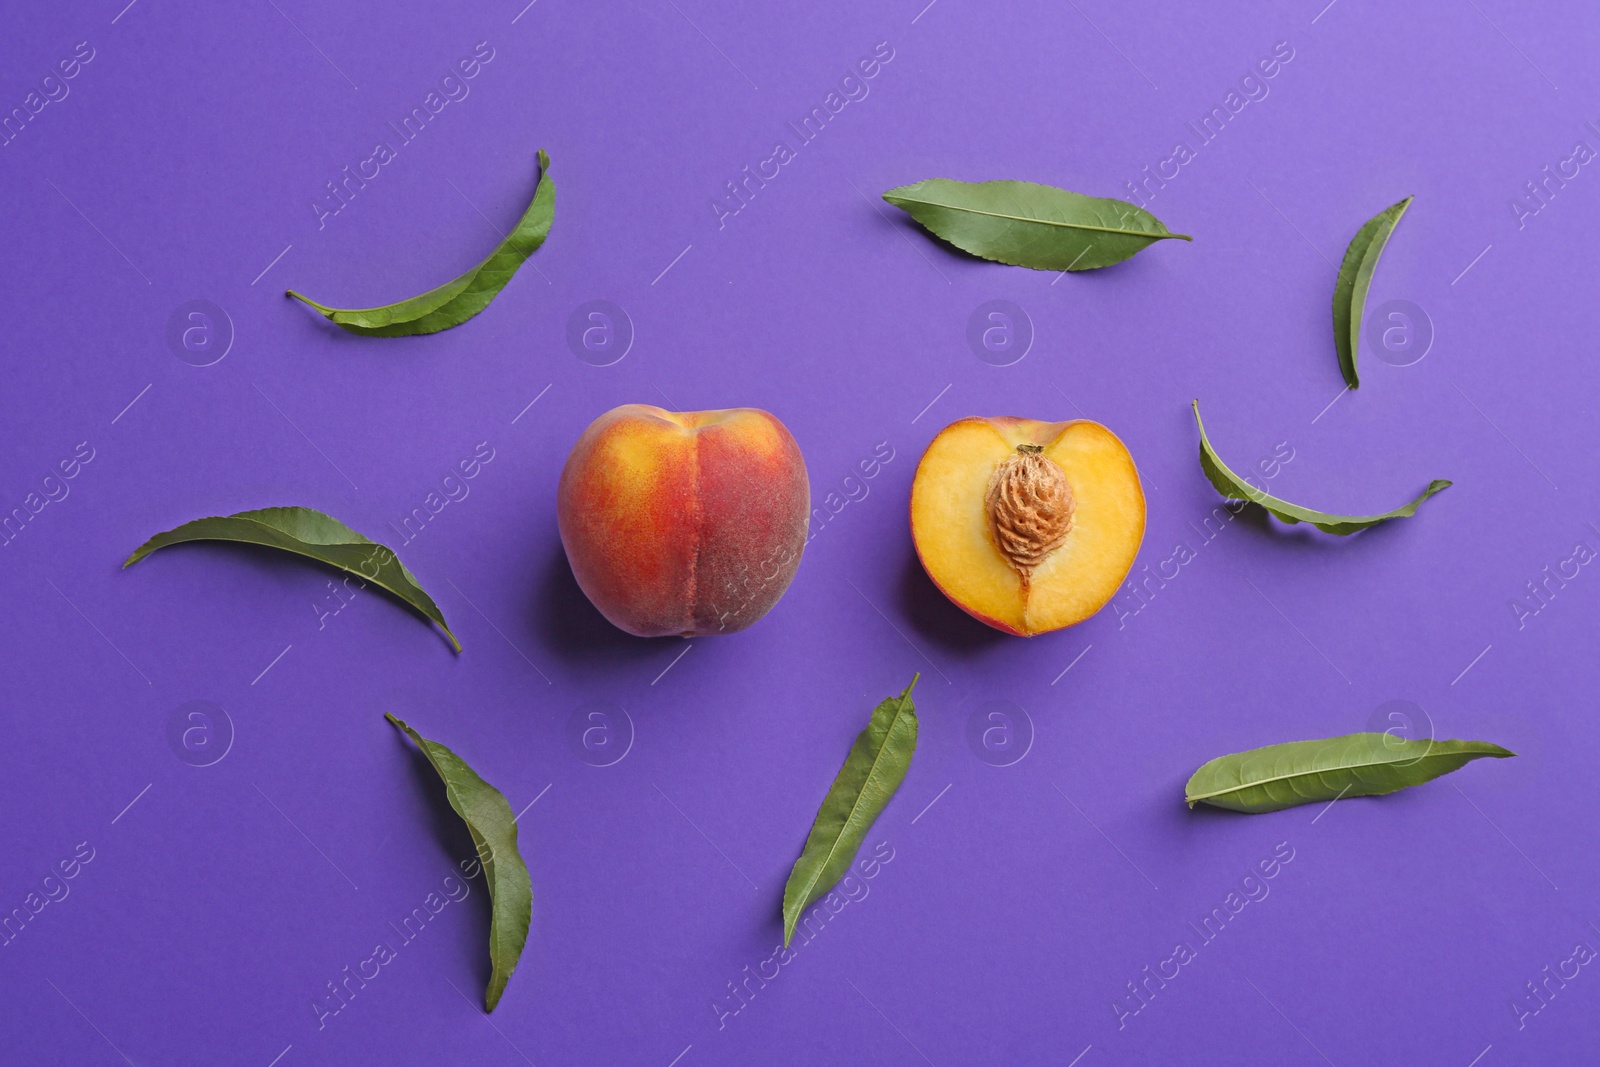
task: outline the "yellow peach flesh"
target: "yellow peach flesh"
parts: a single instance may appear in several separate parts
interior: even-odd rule
[[[920,461],[912,488],[911,525],[919,557],[933,581],[956,604],[989,625],[1017,634],[1032,635],[1070,626],[1094,614],[1111,599],[1131,567],[1143,538],[1145,503],[1135,464],[1120,440],[1106,427],[1088,420],[1053,423],[1009,418],[987,419],[969,418],[950,425],[934,439]],[[1071,529],[1062,545],[1034,569],[1025,598],[1021,577],[996,547],[984,500],[992,472],[1022,444],[1039,444],[1068,477],[1075,503]]]

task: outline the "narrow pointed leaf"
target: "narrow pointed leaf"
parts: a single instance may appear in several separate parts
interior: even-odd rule
[[[1171,233],[1154,215],[1130,203],[1116,199],[1096,198],[1033,182],[1002,180],[975,183],[936,178],[889,190],[882,198],[905,211],[923,227],[954,246],[984,259],[1041,270],[1080,271],[1107,266],[1127,259],[1156,241],[1167,239],[1193,240],[1187,235]]]
[[[1357,356],[1365,302],[1375,268],[1390,236],[1413,198],[1409,197],[1385,209],[1362,225],[1348,246],[1338,273],[1333,299],[1334,332],[1341,371],[1347,385],[1353,389],[1358,387]]]
[[[517,847],[517,827],[511,808],[502,793],[486,782],[449,748],[421,736],[404,721],[386,711],[385,718],[401,730],[419,747],[444,783],[451,808],[463,819],[475,845],[491,900],[490,953],[492,971],[485,995],[485,1011],[494,1011],[524,949],[531,922],[532,892],[530,875]]]
[[[1365,732],[1327,739],[1284,743],[1227,755],[1207,762],[1192,775],[1186,786],[1186,801],[1191,808],[1199,803],[1247,813],[1271,812],[1306,803],[1325,802],[1344,797],[1387,794],[1432,780],[1482,757],[1505,758],[1516,754],[1500,746],[1481,741],[1406,739],[1387,733]]]
[[[553,220],[555,190],[548,172],[549,158],[542,148],[538,154],[541,173],[534,197],[516,228],[478,265],[458,277],[430,291],[393,304],[363,309],[341,309],[328,307],[290,289],[287,294],[307,304],[348,331],[366,336],[387,337],[434,333],[458,325],[482,311],[504,287],[526,259],[543,244]]]
[[[1216,490],[1225,498],[1247,500],[1258,504],[1286,523],[1306,522],[1328,533],[1345,536],[1392,519],[1412,517],[1423,502],[1454,483],[1448,480],[1435,479],[1418,496],[1399,508],[1380,514],[1361,516],[1335,515],[1299,506],[1266,493],[1251,485],[1227,467],[1213,449],[1206,435],[1196,401],[1193,407],[1200,435],[1200,466]]]
[[[398,598],[441,628],[457,653],[462,649],[447,625],[440,609],[389,547],[370,540],[329,515],[306,507],[276,507],[197,519],[154,536],[138,547],[122,565],[125,569],[156,550],[177,543],[206,540],[237,542],[276,548],[323,562],[374,584]]]
[[[918,724],[911,696],[919,674],[898,697],[887,698],[872,712],[868,725],[857,737],[841,769],[825,797],[799,857],[786,884],[783,902],[784,946],[788,945],[803,913],[846,875],[868,830],[891,799],[906,775],[916,744]]]

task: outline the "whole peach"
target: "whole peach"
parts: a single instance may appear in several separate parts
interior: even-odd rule
[[[700,636],[734,632],[750,626],[775,605],[795,575],[806,540],[810,506],[809,483],[801,451],[786,427],[768,412],[747,408],[675,413],[650,405],[628,404],[606,412],[587,427],[567,458],[558,487],[558,519],[562,543],[578,584],[598,610],[617,627],[639,636]]]

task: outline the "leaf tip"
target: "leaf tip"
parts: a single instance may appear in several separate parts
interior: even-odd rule
[[[550,164],[550,160],[547,152],[541,147],[537,153],[537,157],[541,172],[548,170]]]

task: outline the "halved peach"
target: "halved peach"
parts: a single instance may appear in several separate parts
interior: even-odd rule
[[[920,560],[933,582],[951,601],[982,622],[1008,633],[1029,636],[1070,626],[1092,616],[1112,598],[1135,561],[1144,533],[1146,508],[1137,469],[1126,447],[1107,427],[1089,420],[1056,422],[1000,417],[961,419],[942,430],[923,453],[913,481],[910,508],[912,534]]]

